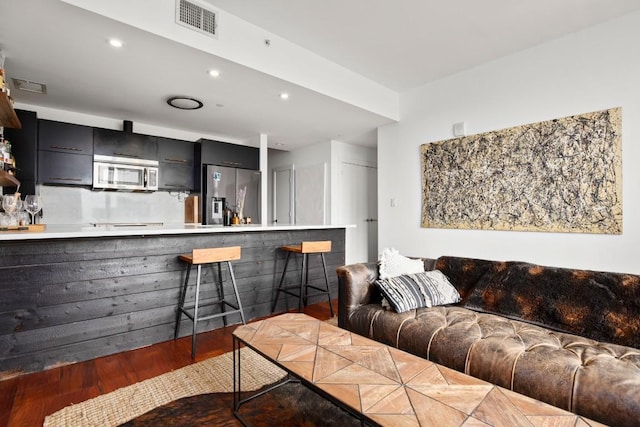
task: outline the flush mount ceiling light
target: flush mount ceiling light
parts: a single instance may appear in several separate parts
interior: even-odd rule
[[[191,97],[181,96],[175,96],[166,100],[167,104],[175,108],[185,110],[195,110],[199,109],[203,107],[203,103],[199,100]]]
[[[20,90],[40,94],[46,94],[47,92],[45,84],[21,79],[13,78],[14,87],[18,90]]]

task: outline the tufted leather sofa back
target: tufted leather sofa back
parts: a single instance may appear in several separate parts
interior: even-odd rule
[[[538,325],[554,330],[578,335],[597,340],[636,348],[640,348],[640,276],[620,273],[590,271],[541,266],[522,262],[496,262],[459,258],[441,257],[435,265],[443,267],[451,282],[463,287],[466,294],[462,306],[477,311],[496,314]]]

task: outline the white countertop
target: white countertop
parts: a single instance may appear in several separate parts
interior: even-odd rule
[[[134,226],[94,226],[90,224],[68,225],[46,225],[45,231],[41,232],[15,231],[0,231],[0,241],[31,240],[75,238],[156,235],[197,234],[215,233],[298,230],[350,228],[355,225],[239,225],[229,226],[176,223],[168,223],[160,225]]]

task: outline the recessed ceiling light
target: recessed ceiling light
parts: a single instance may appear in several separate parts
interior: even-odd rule
[[[166,100],[167,104],[175,108],[185,110],[194,110],[199,109],[203,107],[203,103],[199,100],[191,97],[181,96],[175,96]]]
[[[213,70],[209,70],[208,74],[212,77],[218,77],[220,76],[220,72],[218,70],[212,69]]]
[[[121,40],[113,38],[109,38],[111,39],[108,39],[108,42],[112,47],[119,48],[123,47],[123,43]]]
[[[285,92],[284,92],[280,94],[280,98],[284,100],[287,100],[289,98],[289,94]]]
[[[285,146],[285,144],[283,143],[278,142],[274,144],[276,145],[274,146]]]

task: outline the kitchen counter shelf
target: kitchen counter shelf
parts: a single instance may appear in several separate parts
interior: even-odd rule
[[[36,240],[82,238],[117,237],[135,236],[190,235],[227,233],[257,233],[267,231],[288,231],[342,229],[354,227],[351,225],[240,225],[227,227],[219,225],[208,225],[177,223],[169,223],[160,225],[136,226],[94,226],[90,224],[72,225],[65,225],[47,224],[46,230],[41,232],[25,233],[0,233],[0,241],[15,240]]]
[[[11,104],[8,96],[6,92],[0,91],[0,126],[11,128],[21,129],[21,124]]]

